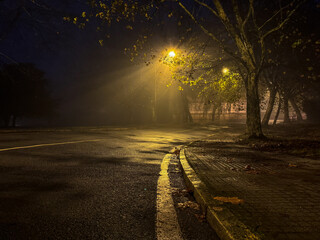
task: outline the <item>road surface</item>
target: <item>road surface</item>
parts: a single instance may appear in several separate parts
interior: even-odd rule
[[[206,136],[213,131],[205,127],[201,128],[179,129],[148,129],[104,127],[79,128],[39,129],[0,131],[0,239],[147,239],[154,239],[161,238],[158,231],[166,231],[166,224],[162,224],[157,217],[159,213],[159,198],[163,192],[159,190],[158,182],[162,167],[161,163],[168,151],[174,147]],[[192,200],[184,188],[181,173],[176,162],[169,162],[170,184],[174,190],[173,195],[177,225],[181,234],[177,239],[218,239],[207,223],[201,221],[201,214],[193,209],[185,209],[177,208],[177,203]]]

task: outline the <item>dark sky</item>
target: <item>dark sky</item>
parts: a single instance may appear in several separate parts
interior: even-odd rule
[[[0,52],[5,54],[17,62],[31,62],[46,73],[53,96],[59,103],[59,118],[55,121],[60,124],[75,125],[119,123],[123,120],[128,120],[126,113],[133,102],[141,101],[137,105],[148,110],[148,105],[152,101],[154,74],[143,64],[131,63],[128,57],[124,55],[124,48],[131,46],[136,38],[136,30],[131,32],[125,29],[125,25],[117,24],[111,31],[111,38],[101,47],[97,41],[102,38],[102,34],[96,31],[96,24],[93,20],[83,31],[71,23],[63,21],[63,16],[81,15],[82,11],[86,11],[85,0],[41,0],[49,3],[51,7],[62,10],[56,14],[52,11],[42,12],[30,7],[29,13],[41,20],[44,24],[32,22],[28,13],[23,12],[18,20],[10,30],[3,40],[0,40]],[[9,21],[14,18],[14,11],[19,0],[0,0],[0,34]],[[156,45],[162,48],[173,45],[177,42],[174,37],[176,29],[165,24],[164,28],[154,30],[162,34]],[[0,61],[10,63],[8,59],[0,56]],[[133,115],[139,115],[137,110]],[[314,0],[315,4],[320,0]],[[140,26],[141,30],[145,26]]]
[[[17,22],[10,32],[0,43],[0,51],[8,56],[17,62],[31,62],[46,73],[53,96],[59,103],[59,118],[57,122],[63,124],[101,124],[111,122],[115,122],[110,115],[115,115],[114,109],[124,107],[119,105],[119,99],[115,98],[120,84],[123,88],[130,85],[130,80],[126,76],[128,76],[127,69],[136,69],[135,65],[130,62],[128,57],[123,54],[125,46],[128,46],[133,42],[127,37],[115,34],[106,43],[103,47],[99,45],[98,41],[102,35],[95,30],[96,25],[92,24],[83,30],[81,30],[71,23],[64,22],[61,16],[53,16],[48,24],[37,29],[25,22],[23,18]],[[69,7],[64,8],[65,12],[72,12],[78,14],[82,12],[84,8],[83,4],[71,4],[72,9]],[[9,0],[5,0],[2,4],[9,3],[8,6],[14,9]],[[10,61],[2,56],[1,60],[10,63]]]

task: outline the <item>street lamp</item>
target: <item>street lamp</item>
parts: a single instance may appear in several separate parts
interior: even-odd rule
[[[173,50],[169,52],[168,55],[168,56],[172,58],[176,56],[175,52]]]
[[[225,67],[225,68],[222,69],[222,71],[225,75],[226,74],[230,71],[229,69]]]
[[[156,92],[157,81],[156,83],[158,75],[157,74],[157,69],[155,66],[155,70],[154,87],[154,100],[152,112],[152,117],[154,124],[157,120],[156,108],[157,102],[157,90]],[[173,58],[175,58],[176,54],[174,50],[172,50],[166,55],[165,59],[172,61]]]

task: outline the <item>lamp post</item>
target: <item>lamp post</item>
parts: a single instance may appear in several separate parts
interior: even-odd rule
[[[157,92],[156,88],[157,84],[157,68],[155,65],[155,69],[154,72],[155,70],[154,87],[154,97],[152,113],[152,118],[154,123],[158,122],[157,121],[157,115],[156,111],[157,105]],[[176,55],[175,51],[173,50],[172,50],[167,54],[166,58],[171,59],[173,59]]]
[[[156,118],[156,104],[157,96],[156,87],[157,71],[156,71],[157,69],[155,65],[154,72],[155,70],[154,85],[154,98],[153,102],[152,117],[153,123],[156,123],[157,119]]]

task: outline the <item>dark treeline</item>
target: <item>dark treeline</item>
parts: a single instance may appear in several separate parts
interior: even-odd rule
[[[25,118],[53,117],[55,104],[47,87],[47,80],[43,72],[30,63],[20,63],[18,64],[5,64],[0,70],[0,115],[2,126],[7,127],[11,126],[15,127],[18,119],[21,120]]]

